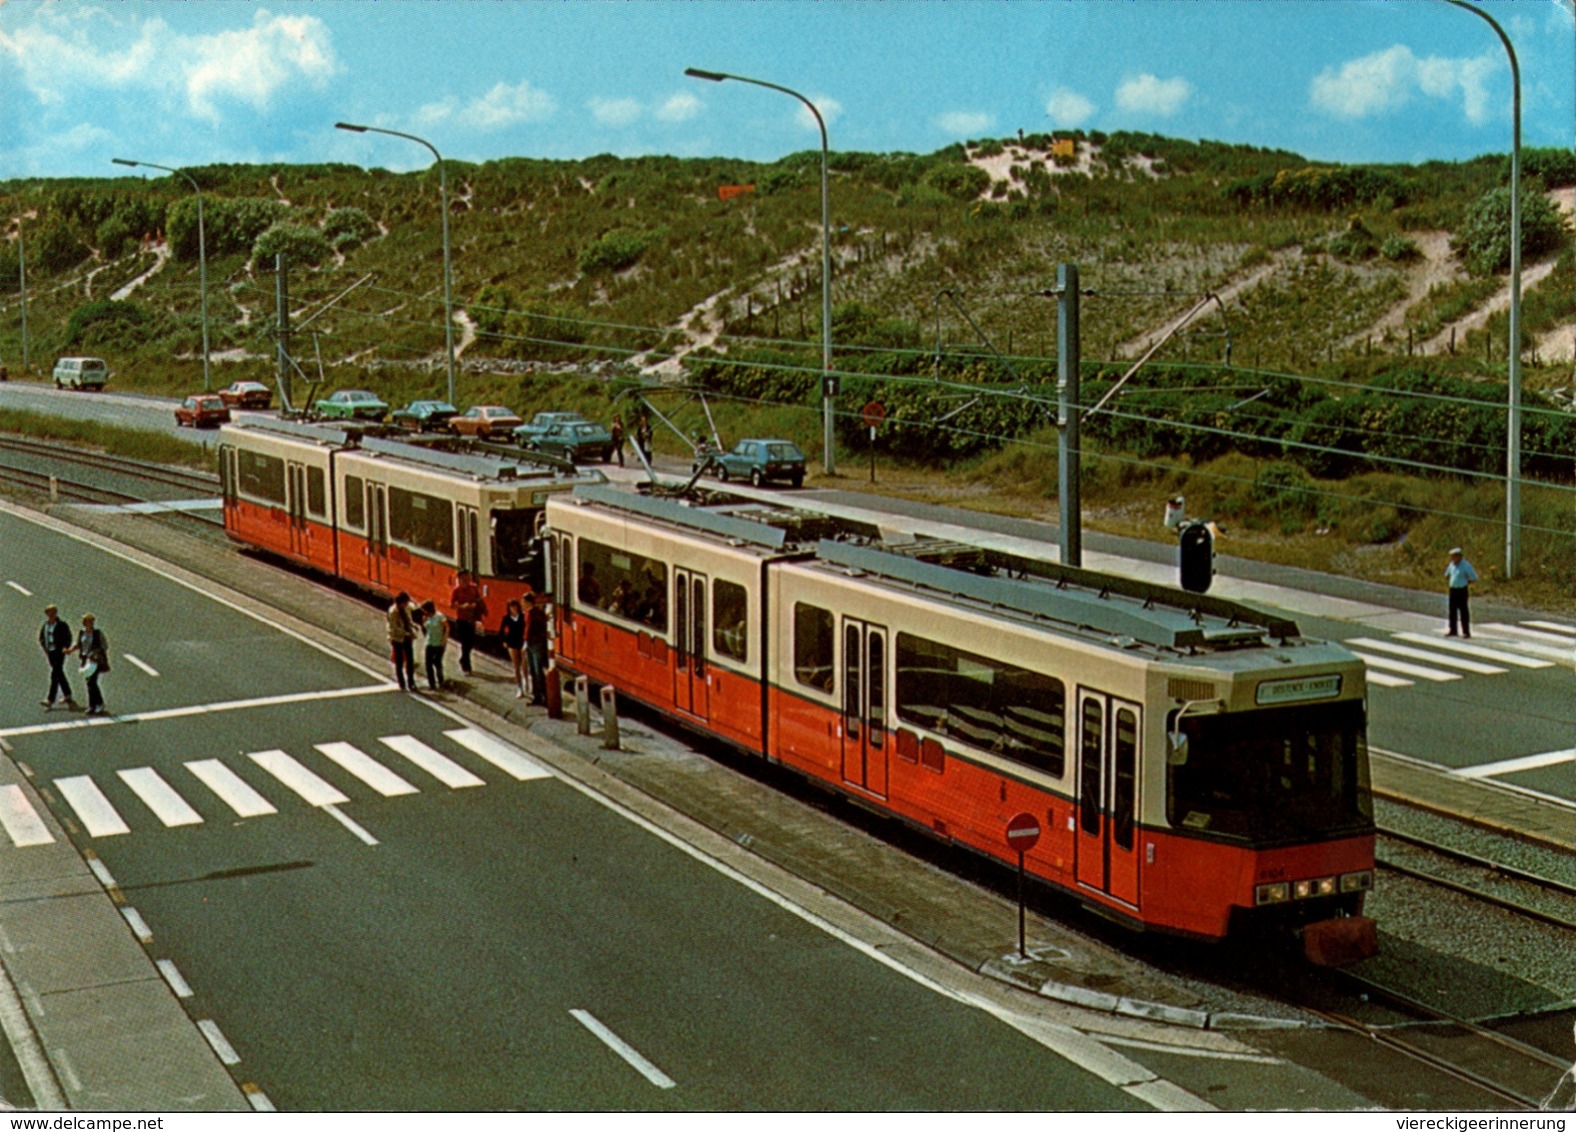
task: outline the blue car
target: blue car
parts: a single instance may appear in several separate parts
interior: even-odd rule
[[[710,456],[710,470],[718,480],[725,482],[731,479],[747,480],[755,487],[774,481],[784,481],[796,488],[802,486],[805,476],[806,463],[804,455],[792,441],[781,439],[757,439],[743,439],[729,452]]]

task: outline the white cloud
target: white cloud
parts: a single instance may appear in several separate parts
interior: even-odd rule
[[[953,136],[970,136],[982,134],[992,126],[994,120],[991,114],[980,112],[954,111],[942,114],[935,119],[935,124],[941,131]]]
[[[262,111],[280,89],[303,81],[317,87],[340,70],[326,24],[311,15],[275,16],[263,7],[253,10],[251,26],[198,36],[177,35],[158,17],[132,24],[105,11],[71,6],[37,8],[38,19],[9,33],[0,32],[0,55],[10,55],[33,94],[44,104],[58,104],[83,89],[138,90],[185,102],[190,113],[207,121],[218,121],[221,101],[240,101]]]
[[[588,106],[598,122],[604,125],[621,127],[633,124],[644,113],[640,103],[632,98],[607,99],[598,97],[590,100]]]
[[[1121,84],[1116,90],[1116,102],[1121,109],[1134,112],[1171,116],[1177,112],[1192,93],[1194,87],[1186,80],[1179,77],[1162,80],[1151,74],[1142,74]]]
[[[1354,119],[1386,114],[1402,108],[1415,94],[1446,101],[1460,100],[1465,118],[1474,125],[1483,124],[1492,115],[1486,82],[1501,64],[1494,51],[1475,58],[1416,57],[1406,45],[1397,45],[1322,71],[1310,83],[1310,101],[1314,107],[1337,117]]]
[[[453,96],[420,107],[415,116],[418,125],[431,125],[451,121],[463,126],[486,131],[501,129],[525,122],[540,122],[549,118],[556,112],[557,103],[549,94],[533,87],[526,79],[517,84],[497,83],[484,95],[463,103]]]
[[[828,128],[840,117],[843,107],[837,100],[825,97],[811,98],[811,101],[819,112]],[[817,130],[817,124],[809,109],[801,105],[796,115],[797,120],[804,129]]]
[[[695,96],[686,92],[679,92],[667,99],[654,113],[659,120],[666,122],[681,122],[690,120],[698,115],[703,106],[702,101]]]
[[[1096,113],[1098,107],[1086,97],[1066,88],[1060,88],[1051,95],[1046,104],[1046,113],[1052,120],[1054,125],[1070,129],[1080,127]]]

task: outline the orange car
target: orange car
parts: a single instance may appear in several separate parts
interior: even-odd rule
[[[492,405],[472,406],[463,414],[451,418],[447,426],[458,435],[474,437],[485,440],[506,440],[513,430],[524,423],[520,417],[507,407]]]
[[[200,394],[187,397],[173,410],[177,426],[188,425],[195,428],[208,427],[216,427],[232,419],[229,409],[218,394]]]

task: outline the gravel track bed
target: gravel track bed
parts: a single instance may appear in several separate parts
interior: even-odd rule
[[[1566,884],[1576,885],[1576,854],[1538,845],[1408,805],[1375,798],[1375,818],[1381,829],[1388,829],[1426,839],[1443,846]]]

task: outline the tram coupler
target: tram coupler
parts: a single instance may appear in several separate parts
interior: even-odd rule
[[[1377,928],[1375,919],[1354,914],[1307,924],[1302,931],[1305,958],[1313,965],[1328,967],[1341,967],[1372,957],[1378,953]]]
[[[577,729],[577,733],[581,735],[587,735],[591,734],[589,679],[584,675],[575,677],[575,710]]]
[[[559,721],[563,716],[563,694],[562,675],[555,667],[545,672],[545,683],[544,696],[548,718]]]

